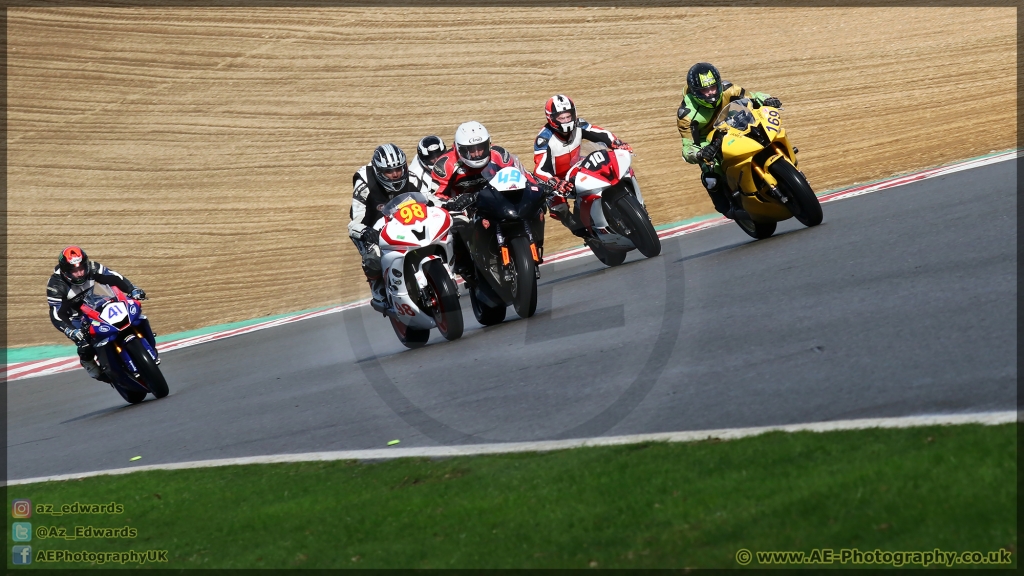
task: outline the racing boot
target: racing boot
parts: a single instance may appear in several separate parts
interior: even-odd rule
[[[742,207],[740,198],[740,194],[738,191],[730,195],[730,207],[728,211],[725,215],[728,218],[735,220],[750,220],[750,215]]]
[[[574,204],[573,210],[569,211],[566,217],[563,221],[564,224],[574,236],[585,239],[593,236],[588,229],[583,223],[581,218],[578,212],[579,208],[579,204]]]
[[[465,282],[472,282],[474,275],[475,267],[472,261],[472,256],[468,249],[463,242],[461,237],[457,231],[453,238],[453,260],[452,267],[454,273],[462,277]]]
[[[568,204],[564,198],[558,195],[554,195],[548,200],[549,210],[552,217],[558,221],[565,222],[569,213],[569,208]]]
[[[559,195],[554,195],[549,200],[549,211],[552,217],[560,222],[568,228],[571,233],[578,237],[585,238],[587,234],[579,219],[569,207],[568,203],[565,198]]]
[[[94,359],[90,359],[80,358],[80,362],[83,367],[91,378],[110,384],[112,383],[111,379],[105,373]]]
[[[716,210],[727,218],[734,219],[735,212],[733,204],[729,197],[726,193],[724,184],[719,176],[714,173],[705,173],[701,175],[701,181],[710,197]]]
[[[384,279],[379,276],[373,279],[368,279],[371,290],[371,300],[370,302],[371,308],[383,314],[387,311],[387,302]]]

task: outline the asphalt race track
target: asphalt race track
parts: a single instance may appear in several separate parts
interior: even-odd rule
[[[858,418],[1016,409],[1016,162],[1009,161],[824,205],[825,223],[809,230],[794,220],[781,224],[775,237],[755,242],[731,224],[663,241],[663,255],[646,261],[635,251],[623,266],[608,269],[591,256],[544,266],[537,317],[521,321],[510,308],[505,324],[484,329],[474,321],[467,297],[462,298],[467,328],[462,340],[447,343],[434,331],[426,348],[407,352],[396,340],[386,319],[365,307],[171,352],[163,356],[163,369],[172,390],[167,398],[129,407],[109,386],[91,380],[81,371],[7,383],[8,479],[125,467],[136,454],[142,464],[286,453],[377,448],[400,438],[401,447],[534,440],[784,424]]]

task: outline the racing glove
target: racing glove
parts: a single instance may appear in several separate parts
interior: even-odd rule
[[[368,226],[361,232],[360,237],[361,241],[366,244],[370,245],[374,245],[378,244],[379,240],[379,236],[380,232],[376,229]]]
[[[633,152],[632,147],[627,143],[617,138],[612,142],[612,149],[620,149],[625,150],[629,152]]]
[[[769,97],[763,101],[762,105],[777,108],[781,108],[782,104],[778,98],[774,97]]]
[[[130,292],[130,298],[138,300],[146,300],[146,295],[145,291],[140,288],[136,288]]]
[[[567,180],[554,177],[548,180],[548,183],[551,187],[552,191],[560,195],[566,195],[572,192],[573,188],[573,182]]]
[[[77,345],[81,345],[85,343],[85,336],[82,330],[70,327],[66,328],[64,332],[68,338],[75,342]]]
[[[707,163],[713,162],[717,152],[717,147],[713,143],[709,143],[700,149],[696,154],[697,158],[700,162]]]
[[[441,207],[450,212],[461,212],[471,205],[475,200],[475,195],[471,194],[462,194],[443,204]]]

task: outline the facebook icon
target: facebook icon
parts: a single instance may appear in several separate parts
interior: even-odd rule
[[[12,562],[16,565],[26,565],[31,564],[32,560],[31,552],[32,552],[31,546],[14,546],[12,549]]]

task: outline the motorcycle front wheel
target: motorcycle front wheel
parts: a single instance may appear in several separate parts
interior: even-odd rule
[[[511,241],[512,263],[514,267],[513,284],[512,288],[513,306],[517,314],[522,318],[528,318],[534,315],[537,305],[537,288],[536,265],[532,257],[529,240],[524,237],[515,237]]]
[[[433,291],[437,301],[431,312],[439,331],[444,338],[450,341],[460,338],[464,331],[464,323],[457,285],[448,273],[442,262],[438,260],[429,260],[423,268],[428,284]]]
[[[822,222],[823,216],[821,205],[807,181],[799,171],[787,161],[780,159],[769,166],[769,171],[778,182],[781,189],[793,202],[798,210],[791,210],[798,221],[809,227],[816,226]]]
[[[124,344],[126,350],[135,364],[143,383],[148,387],[155,398],[159,399],[168,396],[169,389],[160,369],[138,338],[136,338]]]
[[[627,236],[645,257],[649,258],[659,255],[661,251],[661,242],[645,210],[636,197],[631,194],[623,194],[615,203],[615,209],[631,232]]]

